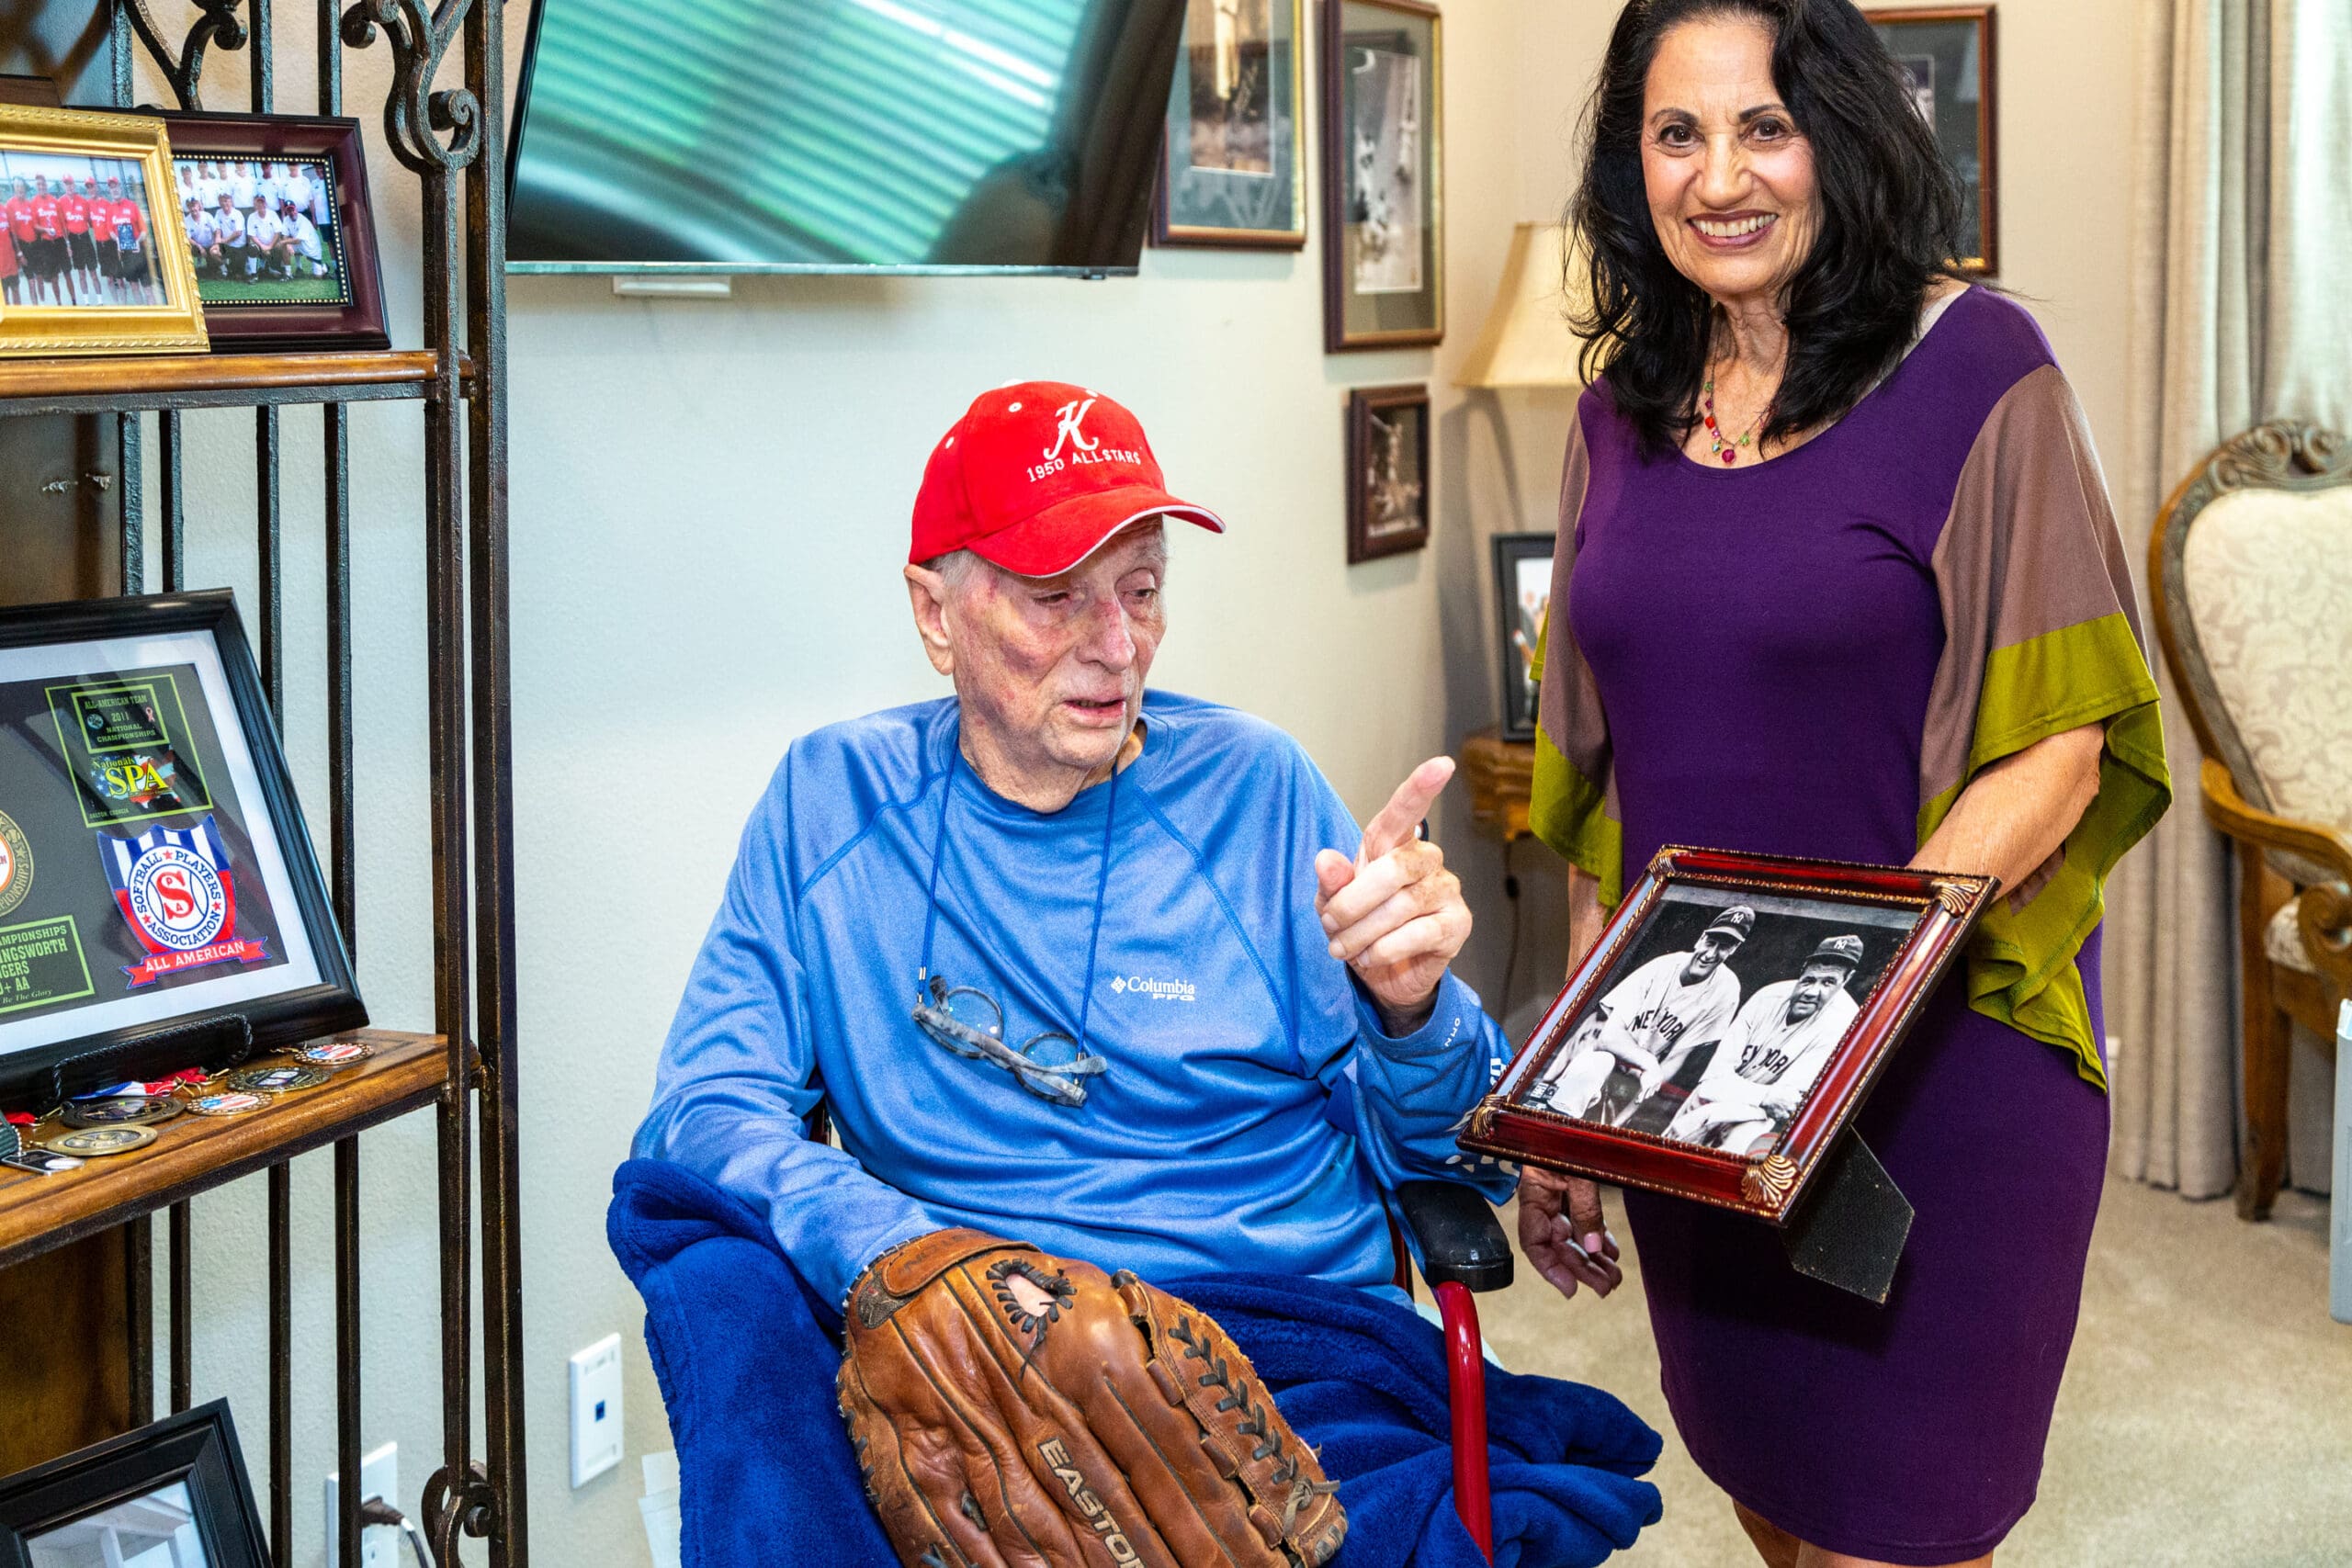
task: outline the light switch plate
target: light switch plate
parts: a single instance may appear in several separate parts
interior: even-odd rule
[[[622,1359],[620,1337],[616,1332],[570,1357],[571,1421],[571,1485],[575,1488],[618,1464],[622,1457]]]
[[[397,1443],[387,1443],[361,1459],[361,1501],[379,1495],[398,1508]],[[360,1534],[360,1568],[401,1568],[399,1531],[390,1525],[363,1526]],[[338,1474],[330,1472],[325,1483],[325,1563],[331,1568],[338,1562],[339,1526]]]

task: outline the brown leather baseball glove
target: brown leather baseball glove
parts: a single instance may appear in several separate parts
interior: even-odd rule
[[[921,1568],[1320,1568],[1339,1551],[1346,1521],[1314,1454],[1291,1430],[1245,1358],[1209,1316],[1124,1271],[1114,1274],[972,1230],[933,1232],[887,1253],[862,1274],[850,1292],[839,1400],[873,1502],[903,1563]]]

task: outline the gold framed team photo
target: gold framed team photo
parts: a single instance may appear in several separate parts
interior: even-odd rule
[[[178,209],[166,196],[174,188],[168,139],[162,120],[150,117],[0,104],[0,220],[7,232],[0,247],[0,356],[203,352],[209,341]]]

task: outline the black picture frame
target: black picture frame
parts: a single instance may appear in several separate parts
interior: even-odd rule
[[[1307,198],[1305,0],[1244,0],[1252,21],[1262,12],[1266,36],[1232,39],[1227,70],[1238,85],[1203,94],[1202,67],[1216,62],[1220,43],[1212,31],[1206,48],[1202,41],[1204,17],[1213,17],[1215,0],[1187,0],[1184,39],[1181,40],[1165,119],[1160,166],[1154,188],[1152,241],[1158,246],[1297,250],[1306,246]],[[1239,99],[1265,124],[1265,169],[1195,164],[1193,154],[1206,120],[1202,108],[1214,102],[1226,113]]]
[[[360,121],[347,118],[188,112],[166,114],[175,174],[210,163],[263,161],[324,167],[328,186],[321,205],[333,218],[321,238],[338,272],[339,293],[333,299],[289,293],[287,298],[240,302],[220,298],[233,284],[197,268],[197,290],[214,352],[379,350],[390,347]],[[288,289],[311,280],[287,279]]]
[[[0,800],[35,827],[0,822],[25,886],[0,889],[0,970],[17,967],[16,993],[0,1000],[0,1105],[42,1111],[62,1099],[195,1066],[217,1071],[250,1055],[365,1024],[368,1021],[232,592],[217,590],[0,609]],[[210,897],[187,928],[165,931],[167,849],[180,850],[186,871],[177,886]],[[77,715],[110,744],[97,747],[59,715]],[[126,715],[121,736],[107,728],[107,704]],[[153,895],[135,916],[133,889]],[[214,867],[209,883],[188,853]]]
[[[0,1480],[0,1568],[36,1568],[32,1547],[79,1527],[109,1528],[108,1514],[128,1516],[116,1529],[171,1527],[192,1535],[203,1556],[199,1568],[269,1568],[264,1529],[226,1400],[216,1400]]]
[[[1536,728],[1536,683],[1532,677],[1536,652],[1544,633],[1557,537],[1554,532],[1497,534],[1491,541],[1498,607],[1498,642],[1500,680],[1500,738],[1514,743],[1532,742]],[[1540,578],[1542,595],[1531,607],[1526,595]]]
[[[1323,0],[1320,53],[1326,350],[1332,353],[1439,344],[1444,335],[1444,261],[1442,21],[1437,6],[1419,0]],[[1408,186],[1412,239],[1396,239],[1395,183]],[[1369,102],[1359,77],[1380,77],[1395,100],[1385,108]],[[1385,56],[1377,73],[1350,62]],[[1360,149],[1358,133],[1368,122],[1374,128],[1365,148]],[[1360,191],[1359,165],[1377,186]],[[1375,273],[1385,278],[1378,288],[1366,284]]]
[[[1351,389],[1347,408],[1347,559],[1351,565],[1425,547],[1430,536],[1430,393],[1426,382]]]
[[[1896,59],[1962,193],[1965,214],[1958,267],[1967,274],[1989,277],[1998,275],[1997,187],[1997,64],[1994,5],[1979,4],[1913,8],[1864,8],[1863,15]]]

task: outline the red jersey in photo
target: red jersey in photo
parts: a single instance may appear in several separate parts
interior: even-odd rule
[[[9,200],[0,208],[0,214],[4,214],[11,232],[17,240],[30,242],[37,237],[32,200],[28,197],[17,197]]]
[[[47,239],[57,239],[62,234],[61,203],[54,196],[42,195],[32,199],[31,206],[35,225],[40,237]]]
[[[60,198],[58,204],[63,228],[67,232],[75,233],[86,232],[89,227],[90,216],[90,205],[87,199],[78,195],[69,193]]]
[[[104,220],[119,249],[131,250],[138,248],[144,239],[145,222],[138,204],[130,199],[125,198],[118,201],[101,204],[94,212],[103,209]]]

